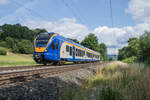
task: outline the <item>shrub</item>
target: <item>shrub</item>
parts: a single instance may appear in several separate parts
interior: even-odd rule
[[[7,47],[9,48],[13,48],[15,44],[15,39],[11,38],[12,37],[7,37],[6,39]]]
[[[2,47],[6,47],[7,48],[8,47],[6,42],[5,41],[1,41],[3,42],[0,42],[0,46]]]
[[[150,57],[148,57],[144,63],[149,66],[150,66]]]
[[[28,54],[34,53],[33,52],[33,44],[28,40],[23,40],[17,44],[17,47],[19,51],[19,53]]]
[[[137,58],[138,57],[133,56],[128,58],[127,58],[122,61],[122,62],[127,63],[132,63],[136,62]]]
[[[0,49],[0,55],[7,55],[7,51],[4,49]]]

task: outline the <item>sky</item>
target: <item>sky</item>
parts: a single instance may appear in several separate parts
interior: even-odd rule
[[[144,33],[144,31],[150,31],[150,0],[112,0],[112,4],[113,25],[112,26],[112,21],[110,6],[110,0],[0,0],[0,25],[7,24],[14,24],[19,23],[22,25],[28,26],[31,29],[40,28],[44,28],[48,30],[48,32],[55,32],[68,38],[73,38],[78,40],[81,41],[90,33],[91,33],[95,34],[98,38],[99,43],[104,43],[107,45],[108,49],[108,54],[118,54],[118,49],[123,48],[121,47],[127,46],[127,42],[129,38],[134,37],[138,37]]]

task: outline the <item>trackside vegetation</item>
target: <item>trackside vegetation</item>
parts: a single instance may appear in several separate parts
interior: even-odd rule
[[[141,64],[126,64],[118,62],[112,63],[100,69],[97,69],[96,74],[91,76],[90,78],[84,81],[83,81],[82,85],[74,87],[73,87],[70,85],[66,86],[62,93],[60,93],[60,100],[149,100],[150,94],[150,77],[149,79],[150,73],[150,69]]]
[[[6,49],[2,48],[0,48],[0,55],[7,55],[7,53]]]

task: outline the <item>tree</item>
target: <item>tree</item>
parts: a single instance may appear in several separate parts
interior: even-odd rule
[[[18,46],[19,52],[20,53],[26,54],[30,54],[33,53],[33,44],[28,40],[21,40],[23,41],[19,42],[17,46]]]
[[[98,40],[96,36],[94,34],[90,33],[81,43],[81,45],[82,45],[90,49],[97,51],[99,51],[99,45]]]
[[[114,59],[115,58],[111,57],[107,60],[112,61],[114,61]]]
[[[106,61],[107,59],[107,48],[105,44],[103,43],[99,44],[98,41],[97,37],[93,34],[91,33],[86,37],[85,38],[81,43],[81,45],[85,46],[86,47],[99,52],[101,56],[100,55],[101,60],[102,60]]]
[[[76,43],[80,44],[80,43],[77,39],[67,38],[68,39]]]
[[[124,48],[120,49],[119,50],[118,60],[122,60],[128,58],[129,57],[128,52],[129,48],[127,47],[122,47]]]
[[[99,47],[100,50],[99,51],[101,55],[101,59],[105,61],[107,60],[107,48],[105,44],[103,43],[102,43],[99,45],[100,49]]]
[[[148,62],[150,65],[150,32],[145,31],[145,32],[140,38],[141,43],[140,46],[141,50],[139,60],[143,62]]]
[[[0,25],[0,38],[1,36],[1,35],[3,31]]]
[[[47,30],[45,29],[41,29],[37,28],[33,30],[32,30],[34,34],[34,37],[38,35],[40,33],[47,32]]]
[[[140,40],[137,38],[130,38],[128,41],[128,46],[127,47],[123,47],[123,48],[119,50],[119,54],[118,59],[121,60],[131,57],[136,56],[134,57],[138,57],[140,54]]]
[[[130,38],[128,42],[128,46],[130,54],[129,56],[131,57],[132,56],[138,56],[140,52],[140,40],[137,38]]]
[[[15,44],[15,43],[14,39],[10,37],[7,37],[6,39],[7,47],[9,48],[13,48]]]
[[[2,40],[6,40],[7,37],[10,37],[16,39],[20,39],[18,40],[24,39],[28,40],[33,41],[34,35],[35,34],[31,31],[33,30],[31,30],[27,27],[26,26],[22,26],[19,24],[12,25],[8,24],[3,24],[5,25],[1,26],[1,28],[3,31],[0,36],[1,41]]]
[[[123,48],[119,50],[119,54],[118,59],[121,60],[127,59],[128,61],[128,58],[136,58],[136,60],[136,61],[141,62],[145,62],[150,64],[150,32],[146,32],[141,36],[139,37],[141,38],[130,38],[128,42],[128,46],[127,47],[123,47]],[[135,60],[135,59],[133,60],[134,62]]]

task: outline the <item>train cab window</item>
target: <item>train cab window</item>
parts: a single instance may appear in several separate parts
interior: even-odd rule
[[[50,46],[51,49],[55,50],[55,41],[53,41]]]
[[[69,47],[70,46],[66,45],[66,52],[69,52]]]
[[[72,47],[70,47],[70,56],[72,56]]]

